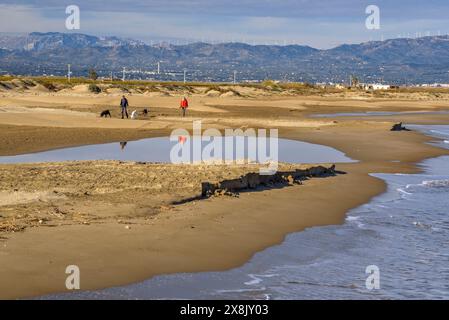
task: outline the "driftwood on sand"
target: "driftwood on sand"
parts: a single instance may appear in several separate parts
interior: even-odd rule
[[[226,180],[216,183],[202,182],[202,197],[209,197],[215,195],[230,195],[235,194],[240,191],[251,189],[255,189],[260,186],[269,187],[274,186],[302,184],[302,181],[312,177],[323,177],[334,176],[338,174],[345,174],[345,172],[337,171],[334,165],[329,168],[321,166],[314,167],[302,170],[298,169],[294,171],[286,172],[278,172],[273,175],[262,175],[258,173],[250,173],[240,177],[240,178],[230,180]]]
[[[392,129],[390,130],[393,131],[411,131],[411,130],[405,127],[401,121],[400,123],[393,125]]]

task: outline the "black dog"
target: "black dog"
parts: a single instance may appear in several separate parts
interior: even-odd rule
[[[106,110],[100,113],[102,114],[99,116],[107,118],[109,116],[111,119],[111,114],[109,110]]]
[[[148,109],[144,109],[143,111],[143,115],[146,116],[147,116],[149,112],[148,113]]]

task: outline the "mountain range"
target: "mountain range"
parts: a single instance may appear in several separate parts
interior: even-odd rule
[[[100,76],[108,76],[112,73],[121,77],[122,68],[126,67],[128,78],[148,78],[162,80],[181,80],[185,68],[189,80],[202,81],[232,81],[235,71],[239,81],[271,79],[289,81],[318,82],[347,82],[351,74],[364,82],[377,82],[382,81],[396,84],[409,83],[449,83],[449,35],[408,39],[395,39],[357,44],[343,45],[330,49],[322,50],[300,45],[277,46],[273,45],[251,45],[240,43],[225,43],[219,44],[197,43],[182,45],[165,44],[149,45],[137,40],[114,37],[101,37],[72,33],[32,33],[24,35],[0,34],[0,72],[24,75],[40,75],[44,74],[65,75],[67,71],[67,64],[71,64],[74,75],[85,76],[89,68],[94,68]],[[155,72],[160,62],[160,73]]]

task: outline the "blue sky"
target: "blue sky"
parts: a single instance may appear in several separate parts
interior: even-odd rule
[[[289,44],[294,43],[308,45],[319,48],[329,48],[344,43],[354,43],[406,36],[445,34],[449,33],[449,0],[443,0],[368,0],[221,0],[139,0],[135,1],[113,0],[106,1],[92,0],[0,0],[0,31],[4,32],[59,31],[65,33],[66,5],[79,5],[81,12],[81,33],[100,35],[115,35],[140,39],[148,42],[166,40],[176,42],[201,40],[211,42],[237,41],[260,44],[268,43]],[[381,30],[374,30],[365,29],[365,10],[368,5],[377,5],[381,11]]]

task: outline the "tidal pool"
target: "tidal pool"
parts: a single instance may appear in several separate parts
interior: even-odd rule
[[[191,136],[177,141],[170,141],[170,137],[158,137],[129,142],[111,143],[81,146],[13,156],[0,156],[0,163],[6,164],[21,163],[32,163],[74,161],[109,160],[146,162],[165,163],[173,163],[173,156],[179,160],[179,155],[184,153],[183,163],[219,160],[217,159],[232,160],[248,159],[252,162],[265,163],[267,159],[273,160],[276,154],[273,149],[277,149],[277,156],[279,162],[308,164],[313,163],[342,163],[355,162],[343,153],[331,147],[293,140],[283,139],[278,139],[277,148],[270,143],[270,138],[258,139],[256,149],[251,148],[248,138],[244,139],[243,148],[237,148],[238,142],[236,137],[230,137],[232,141],[232,146],[227,145],[229,137],[203,137],[204,141],[200,141],[200,156],[195,158],[194,153],[195,144]],[[212,152],[208,152],[211,141],[215,141],[217,148]],[[226,154],[226,150],[231,153]]]
[[[403,112],[398,112],[378,111],[372,111],[368,112],[348,112],[328,114],[319,114],[310,116],[313,118],[323,118],[346,117],[357,117],[384,116],[405,115],[403,116],[410,115],[430,115],[449,114],[449,111],[425,111]]]

